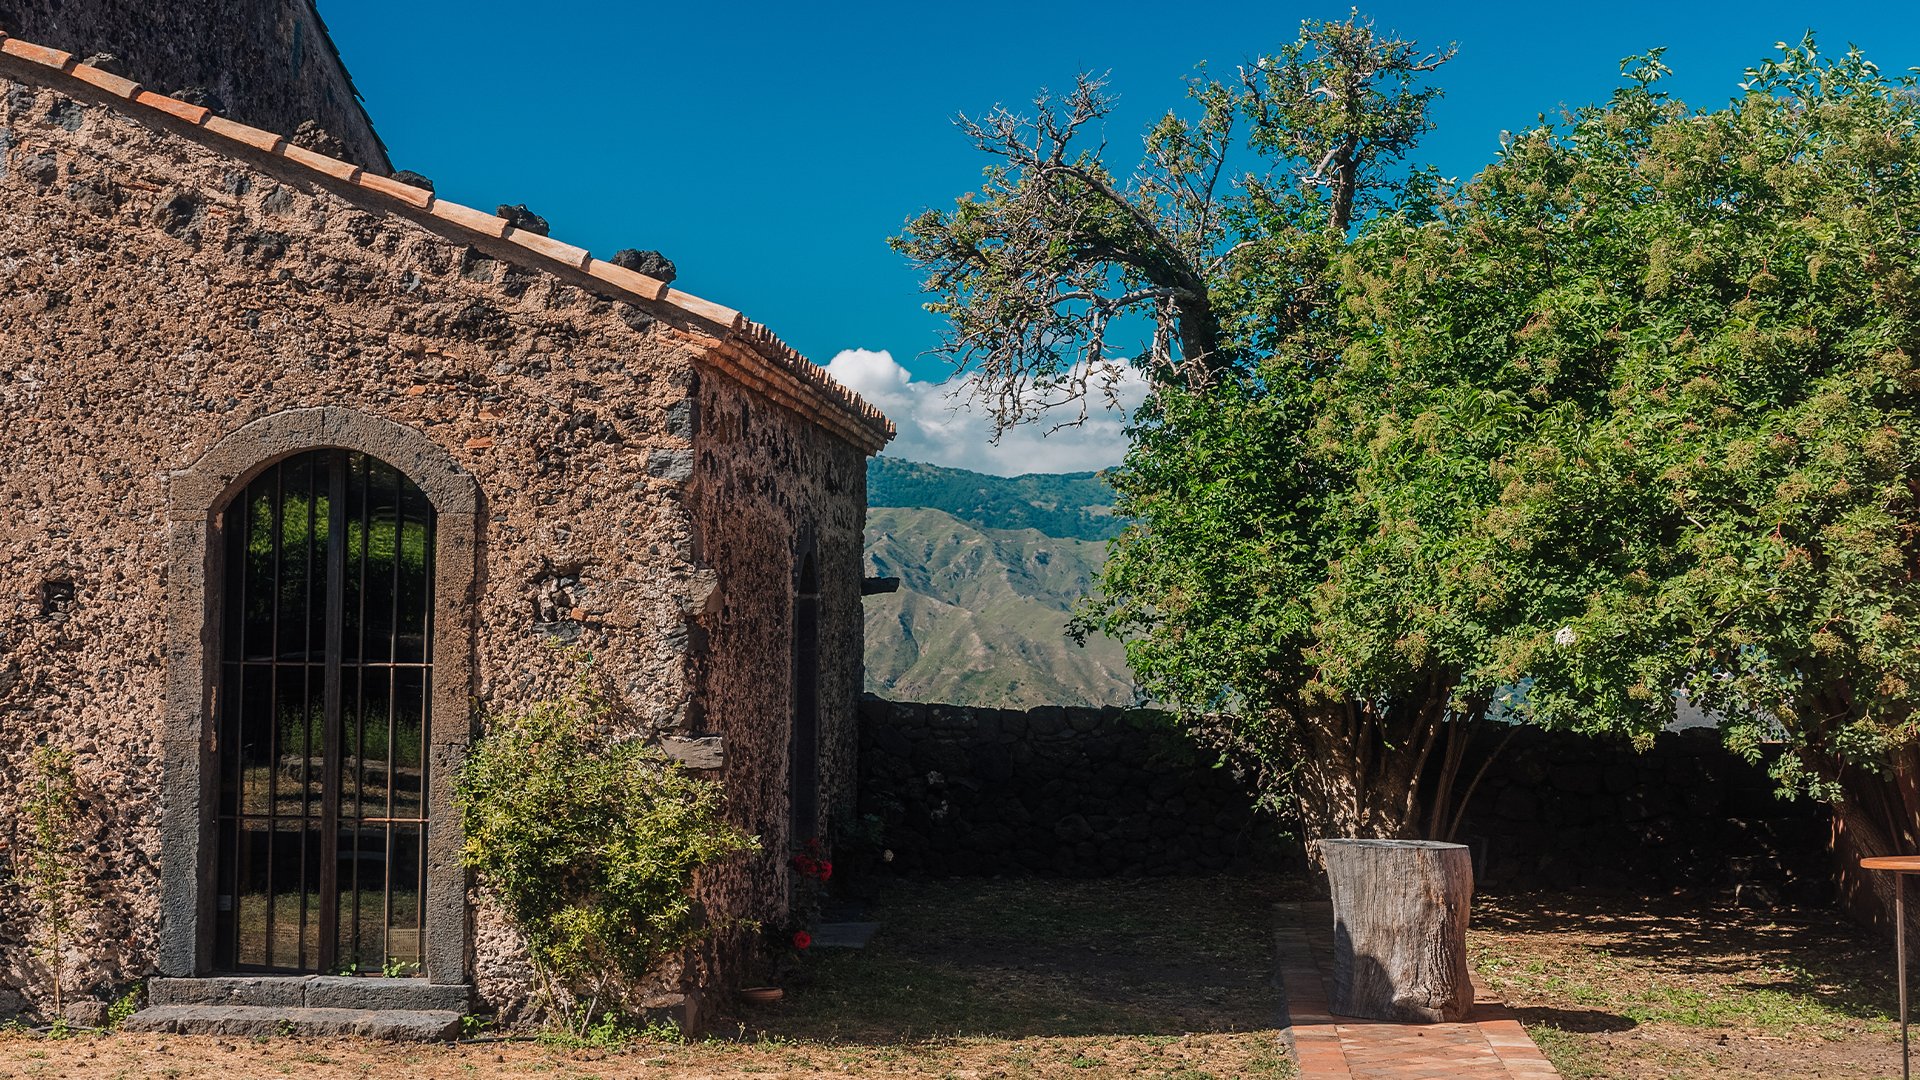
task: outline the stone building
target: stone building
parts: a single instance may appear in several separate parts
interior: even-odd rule
[[[336,144],[333,155],[383,173],[389,171],[386,148],[378,137],[312,0],[194,0],[168,3],[145,0],[0,0],[0,28],[22,39],[73,53],[79,60],[111,56],[110,67],[156,91],[201,104],[226,117],[268,130],[292,135],[306,125],[323,129]]]
[[[76,754],[86,871],[70,964],[78,984],[97,992],[160,974],[174,1003],[455,1005],[469,996],[511,1009],[527,989],[516,945],[462,871],[449,786],[486,714],[558,694],[574,672],[556,641],[588,649],[641,736],[658,739],[723,783],[732,818],[764,840],[762,853],[702,875],[696,892],[715,915],[781,921],[789,903],[788,852],[850,806],[860,688],[864,461],[892,436],[887,419],[742,315],[528,228],[384,176],[376,139],[350,164],[147,88],[58,50],[10,37],[0,40],[0,578],[0,842],[17,844],[23,780],[33,746],[51,742]],[[0,985],[34,999],[47,983],[20,891],[0,882]],[[692,957],[680,989],[724,990],[738,977],[748,941],[737,935]],[[330,978],[417,964],[421,979]],[[239,972],[271,977],[247,984],[210,977]]]

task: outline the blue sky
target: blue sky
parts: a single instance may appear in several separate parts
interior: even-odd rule
[[[903,432],[903,453],[993,471],[1087,467],[1117,459],[1118,423],[1042,440],[1032,431],[990,451],[980,420],[942,426],[943,398],[920,385],[945,379],[936,319],[922,310],[916,277],[884,244],[910,214],[976,186],[983,161],[951,128],[952,114],[1027,101],[1041,85],[1068,86],[1079,69],[1109,71],[1122,107],[1106,129],[1115,158],[1130,157],[1144,123],[1181,99],[1181,79],[1203,60],[1223,69],[1293,37],[1301,18],[1343,18],[1346,5],[1059,3],[886,4],[507,3],[494,0],[318,1],[396,166],[428,174],[446,197],[481,207],[524,202],[551,221],[554,235],[606,255],[621,247],[659,248],[679,265],[679,287],[748,312],[821,364],[858,348],[853,378],[894,412],[928,410],[928,423]],[[1501,130],[1529,126],[1541,112],[1603,99],[1616,83],[1620,57],[1665,44],[1674,93],[1695,105],[1718,106],[1732,96],[1743,68],[1811,27],[1830,51],[1854,41],[1889,72],[1920,65],[1920,10],[1911,4],[1669,4],[1375,4],[1364,9],[1381,26],[1428,43],[1458,42],[1460,54],[1438,76],[1445,91],[1423,156],[1449,175],[1470,175],[1494,156]]]

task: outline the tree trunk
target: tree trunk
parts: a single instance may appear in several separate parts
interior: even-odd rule
[[[1303,837],[1344,837],[1372,839],[1453,839],[1487,765],[1503,750],[1513,728],[1447,713],[1445,700],[1452,684],[1436,681],[1436,691],[1423,700],[1416,698],[1397,703],[1393,720],[1357,702],[1319,709],[1301,718],[1291,785]],[[1468,759],[1469,744],[1484,727],[1501,736],[1489,746],[1483,742],[1484,755],[1462,788],[1456,783]],[[1318,862],[1318,851],[1309,848],[1309,859]]]
[[[1864,857],[1915,854],[1920,848],[1920,799],[1917,795],[1915,780],[1920,773],[1920,750],[1906,746],[1893,753],[1890,774],[1885,776],[1853,766],[1837,769],[1844,795],[1842,802],[1834,807],[1831,844],[1840,906],[1855,920],[1892,936],[1894,905],[1893,897],[1900,875],[1863,870],[1858,863]],[[1920,911],[1908,906],[1908,936],[1920,934]]]
[[[1472,863],[1465,846],[1427,841],[1332,839],[1318,842],[1332,888],[1335,939],[1333,988],[1329,1010],[1339,1015],[1400,1022],[1450,1022],[1463,1020],[1473,1008],[1474,992],[1467,967],[1465,937],[1472,893]]]

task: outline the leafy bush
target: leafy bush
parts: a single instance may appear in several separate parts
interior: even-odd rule
[[[719,786],[689,775],[652,746],[613,733],[617,717],[608,699],[584,675],[571,693],[498,718],[476,744],[456,787],[456,799],[466,822],[464,860],[499,902],[523,938],[553,1006],[569,1028],[584,1035],[623,982],[643,978],[665,957],[711,932],[689,891],[695,870],[756,848],[758,840],[723,821]]]

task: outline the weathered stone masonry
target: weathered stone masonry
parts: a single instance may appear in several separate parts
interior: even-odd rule
[[[386,151],[370,121],[312,0],[0,0],[0,31],[86,57],[101,53],[114,56],[113,70],[167,94],[196,89],[216,112],[273,131],[291,134],[310,121],[345,146],[345,156],[363,166],[387,169]]]
[[[1154,875],[1217,872],[1230,867],[1305,865],[1297,842],[1281,840],[1274,820],[1254,812],[1246,787],[1158,712],[1138,710],[1045,707],[1024,711],[896,702],[870,697],[861,706],[861,806],[884,820],[896,870],[912,874]],[[1827,808],[1814,802],[1778,800],[1764,769],[1725,750],[1711,729],[1662,733],[1644,753],[1621,741],[1523,727],[1493,761],[1470,803],[1460,839],[1473,848],[1481,884],[1497,890],[1580,887],[1638,889],[1760,887],[1780,899],[1808,904],[1827,900]],[[1474,776],[1492,739],[1471,750],[1463,775]]]
[[[554,641],[579,643],[623,700],[639,735],[719,736],[731,814],[766,840],[762,856],[703,879],[700,896],[713,913],[775,921],[784,917],[795,572],[807,551],[820,561],[819,729],[823,817],[849,799],[861,626],[858,604],[865,457],[891,434],[884,420],[740,316],[477,213],[160,99],[124,83],[8,41],[0,66],[0,543],[0,821],[15,821],[24,763],[42,738],[76,751],[85,804],[86,901],[74,954],[83,986],[119,985],[149,973],[203,971],[206,951],[189,932],[210,901],[191,843],[207,812],[193,764],[204,757],[210,635],[204,579],[219,505],[276,455],[321,445],[365,450],[405,471],[439,508],[436,651],[451,681],[436,685],[428,884],[429,978],[476,982],[483,997],[511,1006],[526,990],[514,942],[464,890],[433,887],[458,876],[445,790],[477,716],[562,691],[572,674]],[[32,993],[43,984],[18,891],[0,888],[0,983]],[[742,955],[725,944],[708,952],[699,980],[726,985]]]

